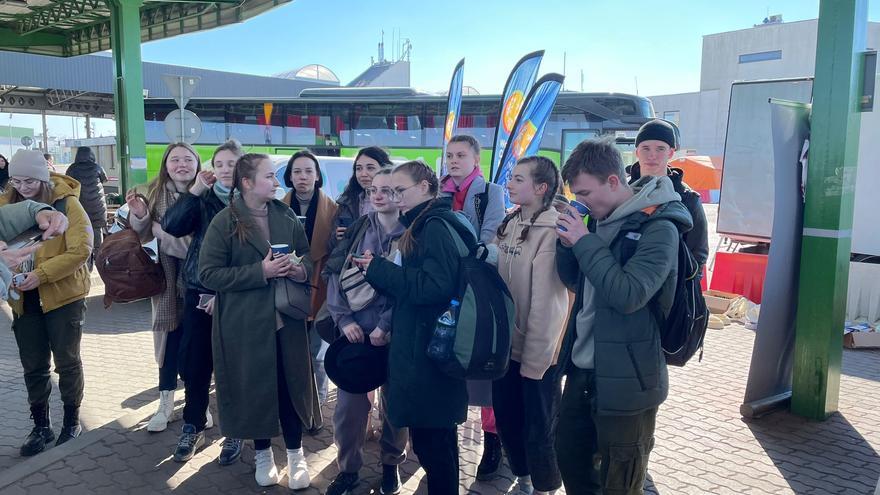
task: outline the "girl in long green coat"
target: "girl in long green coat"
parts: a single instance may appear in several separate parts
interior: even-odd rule
[[[222,433],[228,437],[254,439],[257,483],[262,486],[276,485],[281,478],[274,462],[270,439],[278,434],[279,420],[287,449],[289,488],[305,489],[311,481],[302,449],[302,426],[311,428],[320,414],[309,354],[309,344],[304,321],[290,318],[276,311],[273,278],[286,277],[296,281],[308,281],[310,274],[311,260],[305,231],[288,206],[274,199],[275,190],[279,187],[269,156],[246,153],[236,164],[232,191],[242,193],[213,219],[204,238],[199,261],[199,275],[202,285],[216,292],[212,341],[217,397]],[[270,247],[274,244],[287,244],[302,260],[295,264],[289,256],[273,256]]]

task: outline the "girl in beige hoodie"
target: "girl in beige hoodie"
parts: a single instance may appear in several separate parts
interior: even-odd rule
[[[568,292],[558,276],[556,269],[556,224],[559,213],[551,207],[554,197],[560,188],[561,180],[555,164],[547,158],[535,156],[521,159],[513,170],[507,186],[511,201],[520,207],[505,217],[494,240],[498,248],[498,270],[512,293],[516,309],[516,324],[512,340],[511,362],[507,374],[493,383],[493,399],[498,430],[512,470],[525,492],[543,493],[555,491],[561,486],[561,479],[557,466],[553,441],[557,413],[561,396],[561,376],[556,366],[568,312]]]

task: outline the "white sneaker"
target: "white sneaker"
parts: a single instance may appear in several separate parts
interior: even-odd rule
[[[214,424],[213,418],[210,412],[210,408],[206,409],[206,420],[205,429],[208,429],[213,428]]]
[[[259,486],[272,486],[277,484],[280,480],[279,474],[275,462],[272,447],[267,449],[255,451],[255,480]]]
[[[169,390],[167,391],[160,391],[160,402],[157,411],[150,420],[147,425],[147,432],[160,432],[166,429],[174,410],[174,390]]]
[[[293,450],[287,448],[288,468],[288,484],[290,489],[295,490],[300,490],[309,487],[310,483],[310,477],[306,460],[303,453],[302,448]]]

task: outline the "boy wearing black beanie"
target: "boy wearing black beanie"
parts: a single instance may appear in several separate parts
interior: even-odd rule
[[[630,185],[643,176],[660,176],[667,175],[672,180],[675,190],[682,197],[682,203],[686,206],[692,217],[693,223],[693,229],[684,234],[684,240],[694,257],[701,266],[706,264],[709,252],[708,243],[708,228],[705,214],[699,193],[695,192],[683,181],[684,173],[682,169],[668,167],[668,162],[672,157],[677,146],[675,130],[671,124],[663,120],[655,119],[644,124],[640,129],[636,138],[636,146],[635,155],[639,160],[630,167]]]

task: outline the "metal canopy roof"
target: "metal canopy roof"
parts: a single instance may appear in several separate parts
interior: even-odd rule
[[[97,52],[110,49],[110,8],[107,0],[0,0],[0,50],[7,50],[67,57]],[[145,0],[140,10],[142,42],[157,40],[243,21],[292,0],[225,0],[203,1],[167,1]]]

